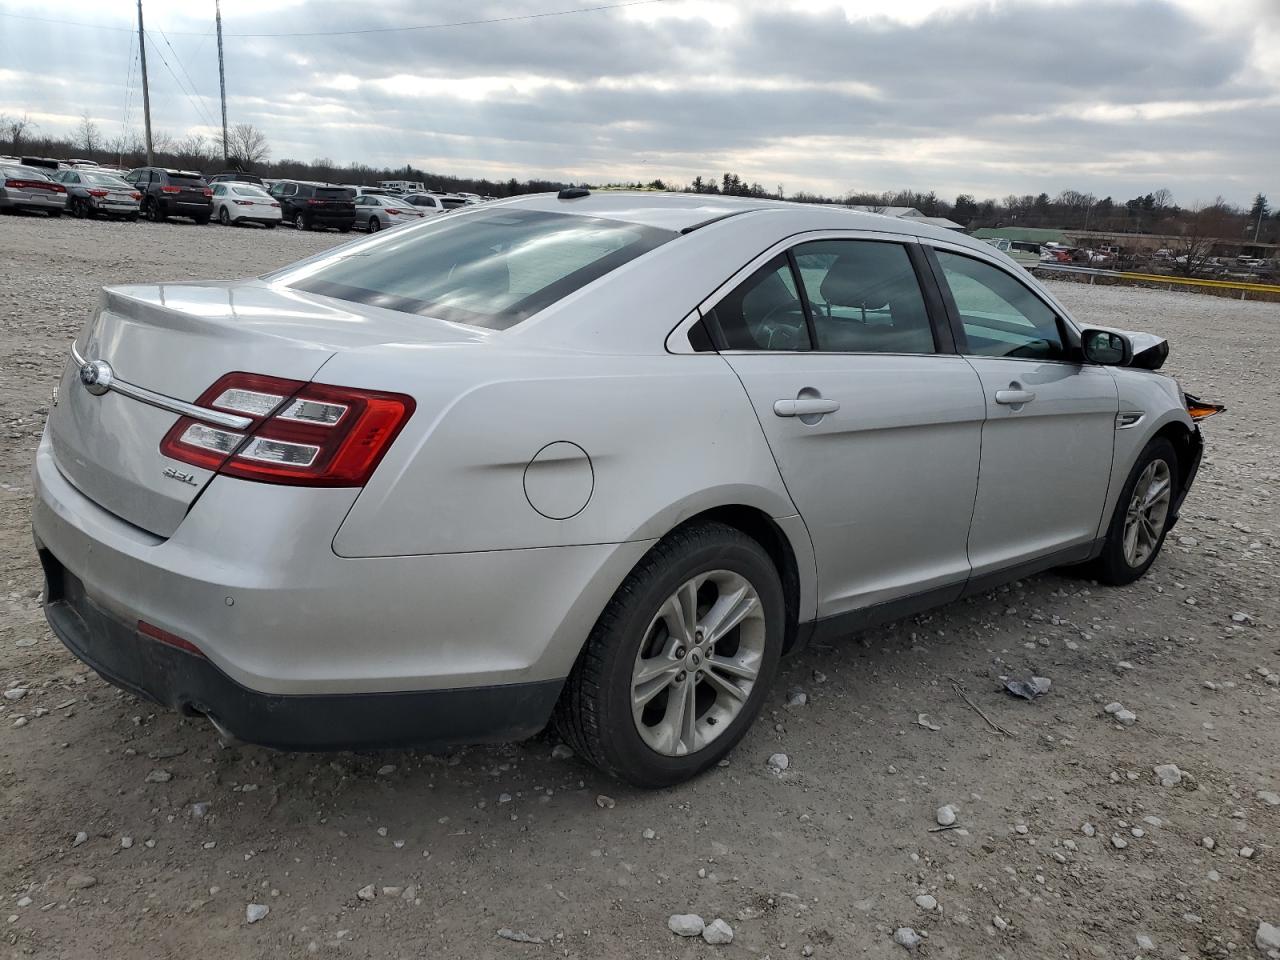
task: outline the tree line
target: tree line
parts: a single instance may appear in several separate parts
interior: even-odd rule
[[[1250,209],[1238,208],[1219,197],[1212,204],[1183,207],[1175,202],[1170,190],[1161,188],[1124,200],[1069,189],[1052,196],[1046,192],[979,200],[971,194],[960,194],[951,202],[932,191],[904,190],[877,192],[851,190],[839,197],[800,191],[786,195],[782,184],[770,189],[730,171],[717,176],[698,176],[686,185],[657,179],[604,186],[787,200],[810,203],[866,206],[871,208],[914,207],[926,216],[948,218],[971,230],[982,227],[1020,227],[1094,231],[1102,233],[1151,233],[1178,236],[1206,234],[1266,243],[1280,243],[1280,211],[1273,210],[1265,196],[1258,193]],[[384,180],[420,181],[431,189],[499,197],[558,190],[574,184],[540,178],[498,180],[433,173],[409,164],[402,167],[377,167],[362,163],[339,164],[329,159],[274,159],[266,134],[250,123],[237,123],[229,129],[227,161],[223,161],[221,141],[193,131],[178,138],[162,130],[152,131],[155,164],[213,172],[227,168],[251,172],[267,178],[317,180],[337,183],[370,184]],[[145,146],[136,131],[106,138],[86,113],[72,137],[47,137],[29,117],[0,115],[0,147],[14,155],[77,157],[129,168],[145,164]]]

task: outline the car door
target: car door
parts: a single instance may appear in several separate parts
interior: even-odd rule
[[[215,218],[220,217],[221,211],[227,203],[227,196],[229,188],[225,182],[216,182],[212,184],[212,194],[213,214]]]
[[[980,473],[969,543],[975,590],[988,586],[995,572],[1028,565],[1043,567],[1087,556],[1098,533],[1110,476],[1119,396],[1113,375],[1104,367],[1085,364],[1066,339],[1070,331],[1057,308],[1009,269],[966,249],[938,246],[932,251],[959,349],[980,377],[986,401]]]
[[[922,606],[958,596],[969,573],[966,543],[977,483],[984,404],[978,375],[953,349],[937,289],[921,286],[920,273],[929,269],[915,242],[897,235],[846,235],[809,240],[771,254],[703,312],[713,339],[746,388],[786,485],[811,536],[818,572],[818,616],[854,627],[872,606],[899,601]]]

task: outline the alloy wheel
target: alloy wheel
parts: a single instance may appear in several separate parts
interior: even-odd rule
[[[1126,513],[1123,542],[1124,561],[1134,568],[1140,567],[1149,560],[1157,548],[1167,520],[1172,494],[1172,483],[1170,467],[1164,459],[1155,459],[1150,462],[1139,477]]]
[[[652,750],[666,756],[683,756],[698,752],[724,733],[747,704],[761,667],[765,649],[766,627],[763,607],[756,589],[740,574],[717,569],[688,579],[662,604],[646,632],[635,661],[631,687],[633,717],[639,735]]]

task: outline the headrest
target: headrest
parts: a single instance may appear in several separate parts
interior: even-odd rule
[[[896,247],[889,248],[893,252],[879,250],[877,244],[865,244],[865,249],[855,254],[842,254],[834,260],[821,284],[820,291],[824,301],[835,306],[877,309],[885,307],[895,296],[902,294],[903,263]]]

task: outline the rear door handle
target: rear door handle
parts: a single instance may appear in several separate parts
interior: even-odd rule
[[[840,404],[833,399],[803,397],[801,398],[775,401],[773,408],[776,416],[781,417],[795,417],[820,416],[836,412],[840,409]]]
[[[996,403],[1004,405],[1019,405],[1031,402],[1035,400],[1036,396],[1035,392],[1022,389],[1007,389],[995,391],[994,398]]]

